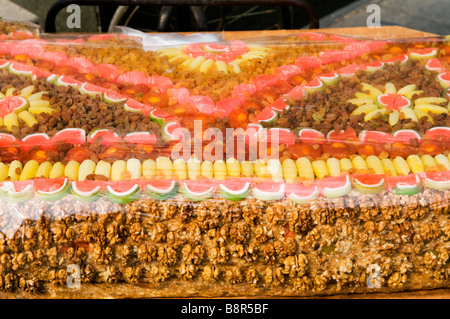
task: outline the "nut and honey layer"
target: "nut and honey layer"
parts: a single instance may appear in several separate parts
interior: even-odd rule
[[[83,203],[69,197],[53,203],[42,202],[35,199],[18,204],[0,205],[0,297],[23,296],[31,297],[44,296],[59,298],[79,297],[90,298],[125,297],[189,297],[254,296],[309,296],[354,293],[389,292],[448,287],[450,235],[449,209],[450,191],[427,190],[415,196],[392,196],[389,192],[378,195],[364,195],[352,192],[343,197],[331,199],[322,198],[310,205],[299,205],[286,200],[267,202],[251,199],[235,202],[217,198],[195,204],[185,200],[181,196],[165,201],[142,199],[126,205],[115,204],[105,199],[90,203]],[[81,275],[81,286],[78,290],[66,286],[74,266],[79,268]]]

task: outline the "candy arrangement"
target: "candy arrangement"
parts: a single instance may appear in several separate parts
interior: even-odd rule
[[[45,37],[5,38],[0,49],[0,195],[0,291],[18,296],[42,294],[52,297],[80,296],[85,297],[298,296],[399,291],[448,287],[450,231],[449,215],[450,183],[450,45],[444,37],[403,40],[371,40],[309,32],[303,32],[271,42],[239,40],[221,43],[199,43],[144,52],[137,39],[112,34],[65,38]],[[79,269],[81,290],[66,286],[69,266]]]

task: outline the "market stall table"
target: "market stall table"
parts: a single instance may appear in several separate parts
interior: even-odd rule
[[[11,63],[4,75],[13,78],[13,82],[24,87],[20,90],[21,97],[14,96],[12,87],[3,87],[8,107],[2,129],[11,134],[1,134],[3,146],[12,140],[25,149],[34,161],[30,161],[22,168],[20,161],[16,160],[8,172],[9,176],[17,178],[18,184],[23,183],[20,190],[3,181],[0,196],[11,202],[19,201],[19,211],[25,216],[42,213],[46,208],[57,216],[63,216],[64,222],[58,222],[46,233],[46,221],[39,222],[38,229],[42,233],[41,240],[48,245],[54,245],[48,251],[48,258],[51,268],[52,291],[50,295],[29,294],[26,290],[37,289],[32,281],[24,279],[28,275],[25,271],[24,254],[13,258],[13,269],[23,275],[20,285],[26,291],[1,292],[0,296],[7,298],[27,297],[32,298],[54,297],[73,298],[95,298],[99,297],[127,298],[129,293],[134,297],[202,297],[291,298],[448,298],[449,294],[446,274],[441,273],[443,280],[435,284],[423,282],[421,275],[414,275],[414,286],[403,289],[403,284],[407,284],[405,272],[391,272],[394,290],[379,289],[384,293],[377,293],[376,288],[367,289],[358,284],[364,279],[365,270],[352,277],[352,268],[359,264],[358,253],[365,254],[365,258],[377,258],[366,252],[373,248],[380,255],[396,246],[404,254],[409,254],[420,260],[419,253],[410,244],[409,251],[402,251],[402,245],[398,240],[411,244],[411,219],[430,242],[437,241],[432,251],[426,251],[427,257],[438,256],[445,261],[445,235],[435,236],[436,231],[428,228],[427,221],[421,222],[421,209],[433,205],[436,209],[436,220],[432,220],[432,226],[447,232],[446,224],[448,181],[442,180],[441,171],[446,177],[450,163],[445,152],[447,145],[437,138],[449,132],[445,116],[440,114],[449,112],[442,104],[448,102],[445,98],[436,96],[437,92],[449,95],[447,73],[443,72],[444,66],[437,58],[431,66],[416,62],[399,66],[398,60],[431,59],[439,54],[446,55],[446,48],[441,43],[442,49],[422,48],[430,41],[443,41],[431,34],[399,27],[308,30],[305,36],[335,39],[329,45],[335,49],[326,51],[327,55],[301,57],[293,63],[273,69],[276,75],[264,74],[249,84],[236,82],[230,97],[214,89],[214,85],[225,87],[231,83],[214,79],[205,86],[192,89],[193,94],[182,85],[192,85],[196,78],[195,72],[200,66],[204,68],[197,76],[204,76],[213,65],[220,71],[240,73],[240,69],[233,62],[237,57],[245,54],[244,42],[238,40],[258,42],[257,38],[272,39],[276,36],[302,34],[306,30],[296,30],[224,32],[222,36],[233,44],[229,46],[210,45],[205,48],[194,45],[190,47],[192,58],[177,48],[171,48],[161,52],[168,55],[167,61],[178,61],[181,54],[185,60],[180,65],[188,68],[188,77],[182,72],[177,75],[184,80],[177,86],[167,77],[173,75],[171,69],[167,74],[164,64],[155,63],[155,67],[161,67],[161,75],[146,76],[141,65],[145,60],[139,60],[134,51],[125,48],[119,57],[118,66],[131,69],[120,74],[112,63],[105,67],[102,55],[96,55],[96,46],[84,48],[84,39],[66,40],[66,45],[74,45],[67,52],[75,56],[65,55],[64,48],[50,43],[51,58],[72,62],[72,68],[84,68],[83,72],[61,75],[54,70],[69,72],[68,64],[50,66],[37,56],[32,60],[20,46],[12,47],[9,53],[15,60],[8,61],[4,60],[3,64]],[[193,127],[192,119],[202,115],[205,121],[214,117],[215,122],[207,124],[224,129],[230,127],[246,129],[248,139],[254,138],[248,128],[264,128],[261,123],[268,126],[270,132],[278,132],[283,138],[281,151],[284,161],[276,160],[270,163],[282,169],[283,176],[276,175],[278,171],[265,165],[267,172],[259,176],[256,168],[257,160],[249,175],[244,175],[244,161],[217,162],[217,170],[210,163],[193,161],[181,162],[189,166],[175,166],[171,159],[161,155],[177,146],[175,134],[169,128]],[[310,255],[318,272],[325,262],[332,267],[344,282],[345,293],[340,292],[341,286],[325,291],[304,292],[280,285],[288,274],[297,289],[322,285],[321,276],[316,276],[313,284],[305,274]],[[71,289],[63,287],[65,258],[82,261],[89,255],[90,268],[84,269],[85,280],[93,280],[96,270],[104,283],[89,285],[89,289]],[[391,61],[392,54],[377,57],[373,63],[366,63],[372,51],[381,50],[380,45],[385,46],[384,41],[367,41],[362,43],[338,35],[384,40],[409,39],[411,43],[419,42],[419,46]],[[48,180],[36,179],[30,166],[34,164],[38,167],[50,159],[55,161],[54,167],[67,164],[63,175],[54,175],[61,179],[49,186]],[[294,111],[317,107],[314,103],[325,106],[337,113],[336,105],[345,105],[349,109],[338,118],[328,119],[320,108],[313,115],[315,121],[307,121],[306,117],[297,117]],[[364,81],[383,82],[387,74],[371,78],[378,71],[384,70],[385,64],[406,74],[403,78],[398,77],[393,80],[398,86],[391,82],[386,83],[384,92]],[[333,241],[333,225],[339,219],[340,231],[350,234],[347,223],[351,225],[362,239],[342,240],[339,249]],[[152,180],[145,175],[139,175],[144,171],[142,161],[153,159],[154,155],[164,163],[150,173],[158,175],[159,179]],[[198,260],[202,260],[202,252],[209,255],[212,262],[203,268],[202,279],[211,280],[211,285],[194,280],[200,265]],[[382,210],[381,203],[395,198],[395,203],[383,212],[387,214],[386,220],[380,217],[379,225],[374,223],[371,208],[378,214]],[[23,80],[23,75],[45,76],[50,79],[39,83],[39,90],[45,90],[43,94],[34,93],[31,80]],[[34,247],[35,227],[31,221],[24,232],[24,247]],[[365,241],[370,242],[374,228],[382,240],[388,239],[396,243],[386,242],[386,246],[379,247],[364,246]],[[423,146],[422,150],[434,164],[432,171],[422,165],[421,159],[410,151]],[[270,286],[259,288],[253,280],[258,278],[257,269],[253,269],[252,261],[257,261],[263,278]],[[122,81],[106,81],[102,78],[93,83],[89,82],[99,73],[112,75],[111,70],[118,72],[114,76]],[[142,262],[147,268],[147,274],[155,277],[155,281],[139,282],[143,269],[137,266]],[[419,76],[418,84],[432,82],[431,89],[425,86],[416,91],[416,85],[410,84],[408,76]],[[262,111],[251,113],[253,120],[246,120],[251,116],[239,108],[248,100],[253,103],[248,112],[261,107]],[[347,63],[346,58],[339,57],[336,63],[336,53],[345,52],[349,59],[363,57],[358,61],[362,66]],[[90,41],[116,41],[111,35],[91,35]],[[300,176],[302,165],[310,165],[313,178]],[[359,116],[360,123],[353,118],[344,131],[342,121],[351,112],[350,116]],[[267,53],[259,47],[253,47],[248,59]],[[405,177],[413,176],[414,180],[389,178],[398,176],[396,172],[406,169]],[[380,167],[369,166],[382,160],[392,165],[383,167],[382,173],[377,173]],[[320,238],[322,232],[325,236],[320,252],[316,253],[314,247],[320,247],[315,237]],[[86,215],[98,208],[102,210],[91,222]],[[281,167],[281,163],[294,163],[291,156],[302,164],[294,164],[294,174],[291,167]],[[46,73],[40,69],[25,66],[34,64],[50,69],[54,74]],[[182,212],[180,219],[171,224],[166,220],[171,220],[178,209]],[[412,218],[406,217],[393,221],[393,217],[388,213],[400,215],[410,213]],[[65,220],[66,209],[73,209],[76,217]],[[143,82],[150,84],[155,90],[139,91]],[[398,266],[408,272],[410,264],[406,258]],[[339,88],[335,79],[340,77],[352,90],[347,90],[343,83]],[[353,220],[353,209],[365,215],[360,219]],[[16,112],[21,115],[17,125],[10,124]],[[3,238],[13,249],[20,249],[16,242]],[[218,268],[224,266],[221,276],[227,280],[213,285],[221,274]],[[257,228],[248,251],[244,251],[252,236],[253,228]],[[331,274],[324,272],[325,288],[328,280],[332,282]],[[385,228],[388,223],[392,228],[393,239],[389,239],[389,232]],[[404,52],[402,48],[394,46],[390,53]],[[28,192],[30,180],[36,190],[35,194]],[[48,147],[34,152],[33,147],[41,144]],[[169,182],[162,191],[157,185],[162,181]],[[107,121],[112,121],[109,128],[99,130],[99,126],[106,125]],[[52,205],[60,200],[66,205],[62,208]],[[309,49],[316,44],[314,39],[303,48]],[[217,103],[203,92],[214,93]],[[359,89],[353,77],[359,81],[366,90]],[[339,50],[342,45],[348,44],[353,49]],[[265,99],[268,105],[258,105],[258,99]],[[54,150],[53,140],[67,142],[56,146]],[[172,265],[172,281],[160,283],[169,277]],[[42,98],[47,90],[52,92],[52,97]],[[337,124],[321,125],[324,120],[333,121]],[[151,199],[141,198],[141,188]],[[345,287],[345,282],[357,283],[355,287]],[[106,172],[107,162],[112,162],[113,168]],[[313,152],[323,148],[324,157]],[[110,46],[109,53],[123,48]],[[309,105],[303,105],[305,96],[311,100]],[[196,180],[199,171],[201,166],[203,178]],[[79,116],[75,111],[79,106],[84,116]],[[176,171],[181,181],[171,179]],[[62,164],[56,160],[62,156],[67,161]],[[236,91],[236,87],[244,90],[241,97]],[[94,160],[102,159],[101,172],[99,166]],[[221,236],[229,236],[231,242],[225,242]],[[261,246],[261,258],[258,262],[258,246]],[[326,95],[332,96],[334,102],[326,101]],[[304,250],[297,254],[297,247],[301,244]],[[85,207],[76,198],[88,201]],[[86,58],[92,56],[98,60],[94,63]],[[413,99],[417,104],[415,108],[409,108]],[[336,176],[336,163],[342,166]],[[75,196],[66,200],[67,191]],[[26,172],[30,178],[18,179]],[[384,118],[373,115],[383,111]],[[225,108],[227,102],[232,104],[233,109]],[[11,148],[2,157],[11,156]],[[233,259],[233,264],[227,265],[227,258]],[[242,282],[244,270],[247,286]],[[418,96],[423,93],[425,97],[419,102]],[[142,131],[155,134],[133,134]],[[253,64],[249,64],[247,72],[251,72]],[[322,211],[323,207],[331,207],[330,211]],[[257,93],[262,93],[253,100],[249,100]],[[60,104],[54,102],[59,98],[64,99]],[[368,261],[363,261],[361,268],[367,266]],[[8,230],[8,225],[2,225],[2,230]],[[112,92],[111,88],[120,89],[120,94],[116,91]],[[44,121],[45,127],[35,126]],[[17,106],[11,102],[25,102]],[[373,141],[374,136],[384,142]],[[333,73],[339,66],[340,74]],[[301,142],[295,137],[293,131],[300,137]],[[243,188],[232,188],[241,183]],[[46,267],[41,262],[35,267]],[[70,191],[67,185],[68,178],[71,184]],[[182,244],[176,241],[178,237],[182,238]],[[422,136],[427,136],[426,140],[422,144]],[[166,174],[168,164],[170,168],[170,174]],[[215,195],[216,188],[222,198]],[[140,218],[149,220],[141,224]],[[440,129],[436,134],[433,125]],[[381,126],[380,131],[370,130]],[[233,249],[231,256],[225,252]],[[357,68],[350,70],[343,65]],[[180,192],[173,187],[180,185]],[[432,72],[439,72],[437,76],[432,76]],[[194,102],[195,110],[189,110]],[[84,179],[78,179],[82,171]],[[100,195],[99,189],[103,190],[105,195]],[[249,198],[250,190],[255,198]],[[145,242],[145,236],[153,239]],[[244,200],[247,205],[239,207]],[[178,265],[177,258],[184,261]],[[68,100],[64,93],[71,94]],[[54,116],[59,116],[60,125]],[[81,103],[85,101],[92,103],[88,105]],[[57,248],[51,240],[61,246]],[[305,128],[297,131],[296,126]],[[166,95],[170,88],[172,95]],[[267,111],[269,116],[261,117]],[[400,111],[406,118],[400,118]],[[113,130],[120,127],[120,133]],[[437,268],[447,272],[445,267]],[[274,86],[278,91],[269,90]],[[175,243],[172,248],[168,241]],[[304,77],[294,77],[301,73]],[[55,112],[56,107],[63,112]],[[234,173],[238,164],[238,174]],[[384,261],[389,265],[389,257]],[[81,142],[85,137],[88,143]],[[129,158],[130,153],[137,157]],[[396,167],[391,163],[397,160]],[[249,183],[247,177],[254,179]],[[203,240],[207,245],[202,248]],[[420,40],[425,36],[429,40]],[[30,64],[21,64],[24,60]],[[231,207],[225,212],[224,207]],[[332,252],[336,257],[329,257]],[[206,55],[211,61],[207,63]],[[73,130],[64,131],[67,127]],[[435,213],[432,207],[430,214]],[[99,64],[103,67],[95,69]],[[277,263],[278,254],[281,259]],[[241,269],[233,265],[241,265]],[[78,233],[80,237],[73,237]],[[369,112],[373,117],[367,116]],[[251,290],[251,295],[246,294]]]

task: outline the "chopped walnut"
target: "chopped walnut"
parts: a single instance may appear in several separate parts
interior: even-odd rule
[[[430,223],[425,223],[421,225],[420,229],[418,231],[422,238],[426,241],[430,241],[439,237],[441,233],[438,222],[428,222]]]
[[[402,287],[407,280],[407,276],[406,274],[402,274],[399,272],[394,272],[389,278],[387,282],[388,286],[393,288]]]
[[[27,278],[21,277],[19,280],[19,285],[18,283],[19,288],[29,293],[35,293],[39,292],[40,286],[39,280],[35,278],[25,279]]]
[[[243,244],[247,243],[250,238],[251,233],[251,229],[249,225],[247,224],[241,223],[237,223],[239,224],[235,224],[231,225],[229,233],[230,239],[239,244]]]
[[[242,216],[244,219],[245,223],[251,226],[254,226],[259,224],[261,219],[259,212],[254,210],[247,206],[243,206],[245,207],[242,207]]]
[[[226,263],[229,257],[229,252],[226,246],[221,245],[217,245],[217,246],[210,249],[209,252],[209,259],[213,265]]]
[[[144,229],[141,224],[141,223],[136,222],[131,225],[129,230],[130,238],[132,241],[137,242],[144,240],[144,236],[145,234]]]
[[[221,272],[220,268],[215,266],[210,266],[208,265],[203,268],[202,276],[201,274],[203,280],[207,282],[215,281],[219,280],[219,279]]]
[[[283,268],[281,267],[277,267],[273,268],[267,267],[265,270],[264,276],[264,280],[267,285],[275,287],[279,286],[284,283],[285,279],[283,273]]]
[[[155,245],[153,244],[141,244],[138,248],[137,252],[137,256],[140,261],[144,263],[148,263],[152,261],[152,260],[156,260],[157,256],[157,249]]]
[[[197,272],[198,268],[199,267],[193,264],[187,264],[183,262],[184,263],[181,263],[178,269],[180,277],[186,280],[189,280],[194,278]]]
[[[81,267],[81,282],[85,283],[89,283],[94,282],[95,279],[97,274],[93,266],[89,264],[86,265]]]
[[[274,225],[280,223],[284,222],[286,219],[286,215],[284,207],[279,205],[275,205],[273,206],[268,206],[265,213],[266,213],[266,217],[269,222]]]
[[[124,270],[123,274],[124,280],[128,283],[138,283],[142,275],[142,268],[137,266],[138,267],[126,267]]]
[[[311,290],[313,287],[313,283],[309,277],[307,276],[301,276],[303,277],[298,277],[293,280],[293,284],[295,289],[302,291]]]
[[[199,245],[195,246],[195,248],[190,245],[191,244],[186,244],[181,250],[182,260],[188,263],[189,264],[199,264],[201,260],[203,257],[204,252],[203,247]]]
[[[237,267],[233,267],[231,268],[226,270],[224,276],[225,282],[232,284],[234,284],[241,283],[243,280],[243,275],[239,268]]]
[[[178,258],[177,257],[177,252],[172,247],[168,247],[160,246],[158,249],[157,257],[157,261],[163,266],[172,266],[176,264]]]
[[[302,254],[298,254],[300,255],[290,256],[286,257],[283,262],[284,266],[284,268],[283,272],[289,276],[289,278],[300,277],[304,276],[306,273],[308,262],[307,257]]]
[[[150,277],[154,279],[155,282],[163,282],[169,278],[170,276],[170,269],[165,266],[159,266],[153,265],[150,270],[149,273]]]
[[[97,263],[102,264],[110,264],[114,258],[112,246],[108,246],[104,248],[100,246],[96,245],[92,250],[92,257]]]
[[[259,281],[260,279],[257,271],[253,268],[248,268],[245,272],[245,282],[250,283],[248,284],[256,285]]]
[[[316,291],[321,291],[326,289],[328,285],[329,282],[331,281],[332,277],[331,273],[328,271],[324,271],[323,273],[319,275],[314,277],[314,286],[313,290]]]

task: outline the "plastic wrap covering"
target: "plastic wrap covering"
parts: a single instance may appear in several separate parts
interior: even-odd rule
[[[18,41],[4,40],[0,48],[0,159],[0,294],[11,296],[88,297],[133,297],[308,296],[351,293],[390,292],[449,287],[450,118],[449,114],[450,46],[444,37],[383,41],[306,32],[286,37],[212,42],[197,42],[145,51],[139,39],[118,34],[69,37],[43,35],[40,39]]]

